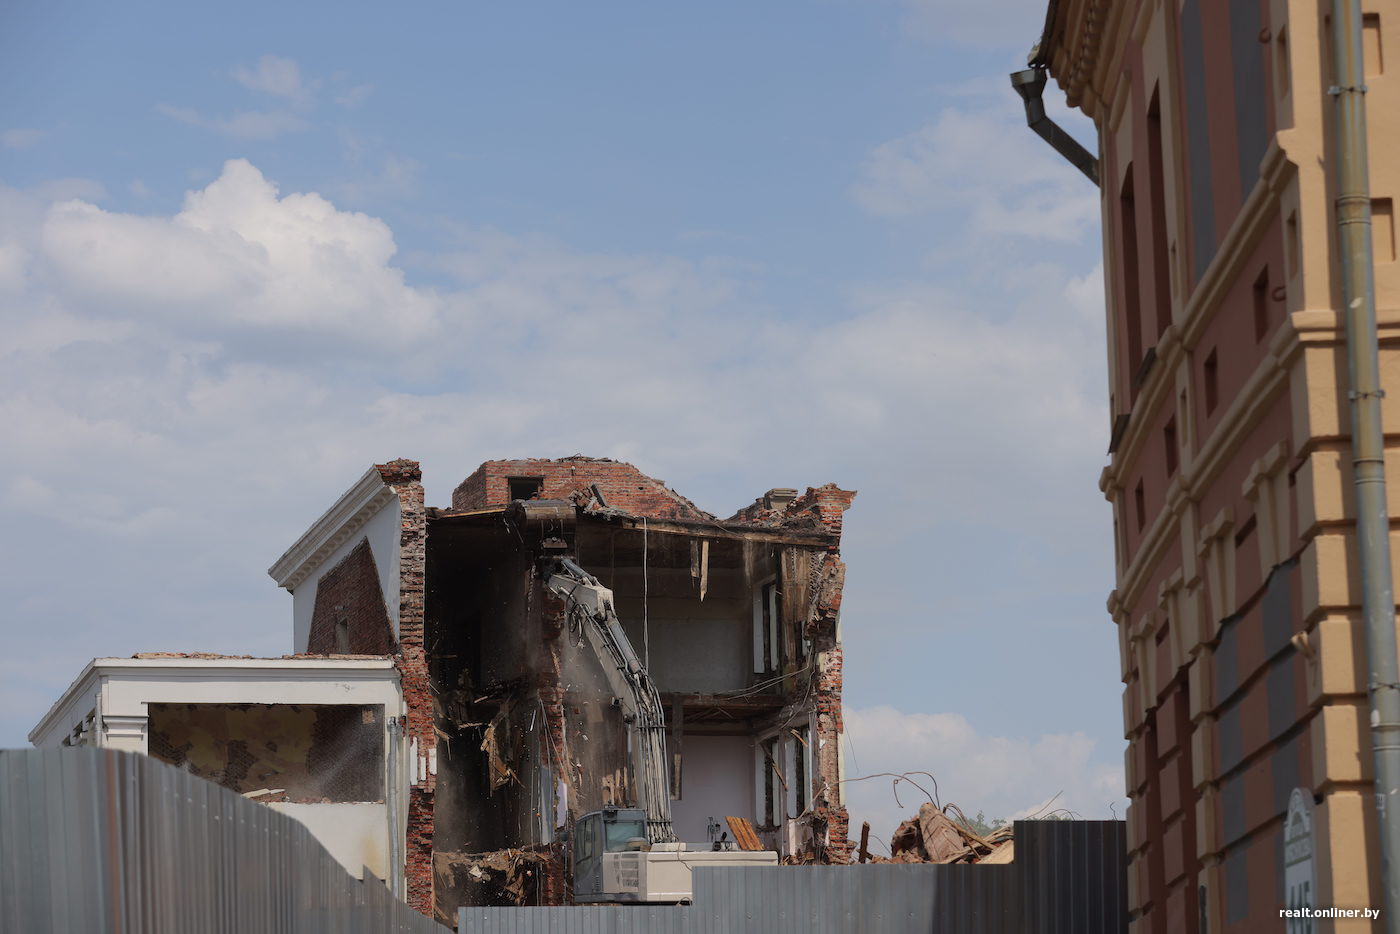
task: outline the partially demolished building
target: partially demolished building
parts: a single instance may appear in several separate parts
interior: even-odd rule
[[[841,793],[841,651],[838,623],[844,572],[839,549],[843,514],[855,495],[831,485],[806,490],[773,489],[729,519],[718,519],[625,462],[579,457],[486,462],[457,487],[448,508],[426,508],[418,463],[401,459],[371,468],[269,570],[292,595],[297,653],[393,656],[403,696],[404,793],[397,797],[405,839],[403,875],[409,904],[448,919],[459,905],[568,903],[563,840],[576,817],[599,808],[637,803],[623,709],[568,617],[565,602],[545,585],[549,563],[565,556],[610,589],[626,636],[650,673],[664,708],[670,811],[678,839],[709,845],[727,816],[751,821],[762,843],[797,861],[846,862],[851,848]]]
[[[664,832],[664,850],[686,875],[701,850],[733,833],[740,850],[775,850],[790,862],[848,862],[848,817],[841,798],[842,660],[838,621],[844,573],[839,551],[842,516],[856,494],[834,487],[771,490],[729,519],[719,520],[627,463],[577,456],[560,460],[488,461],[457,487],[448,508],[426,508],[419,464],[403,459],[371,467],[269,570],[293,596],[294,654],[275,659],[165,652],[93,660],[29,735],[36,746],[94,745],[148,754],[298,817],[349,873],[379,875],[416,909],[450,923],[458,906],[572,903],[566,842],[578,817],[607,809],[662,805]],[[620,655],[601,655],[594,631],[580,624],[577,588],[601,598],[634,667],[648,673],[649,733],[638,733],[638,707],[618,679]],[[773,852],[734,854],[736,863]]]

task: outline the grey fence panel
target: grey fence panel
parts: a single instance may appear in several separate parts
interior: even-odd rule
[[[1016,934],[1040,929],[1023,927],[1020,897],[1020,873],[1014,864],[1000,865],[951,865],[934,867],[938,887],[933,931],[966,934]]]
[[[1021,900],[1023,929],[1055,934],[1109,934],[1127,929],[1126,863],[1126,830],[1122,821],[1028,821],[1015,824],[1016,862],[1023,864]]]
[[[474,934],[605,934],[687,934],[696,930],[692,908],[676,906],[629,906],[536,907],[502,908],[460,908],[458,915],[458,932],[470,931]]]
[[[51,934],[79,931],[103,934],[392,934],[442,934],[449,931],[395,899],[380,880],[367,873],[363,882],[348,874],[299,821],[146,756],[91,748],[0,751],[0,931]]]
[[[658,934],[814,934],[908,934],[913,931],[945,934],[1121,934],[1127,930],[1124,823],[1116,821],[1034,821],[1015,824],[1015,862],[1001,865],[947,865],[891,864],[844,866],[721,867],[697,868],[692,875],[694,903],[689,907],[607,906],[540,908],[464,908],[459,911],[459,934],[630,934],[643,931]]]

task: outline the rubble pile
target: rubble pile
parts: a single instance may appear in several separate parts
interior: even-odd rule
[[[985,835],[974,832],[964,814],[954,804],[942,809],[932,803],[925,803],[920,807],[917,817],[901,822],[890,841],[890,858],[869,854],[867,838],[864,832],[858,858],[861,863],[935,863],[939,864],[976,863],[1010,863],[1015,855],[1011,824],[1001,825]],[[959,819],[955,820],[944,811],[953,811]]]
[[[466,881],[491,893],[500,904],[517,905],[538,904],[537,893],[542,880],[543,868],[548,861],[548,855],[537,851],[520,849],[507,849],[493,852],[474,854],[441,851],[434,854],[435,870],[446,875],[459,875]]]

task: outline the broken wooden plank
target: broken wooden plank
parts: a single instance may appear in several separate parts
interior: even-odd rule
[[[763,846],[758,837],[751,822],[741,817],[727,816],[725,819],[736,842],[741,850],[748,851],[763,851]]]
[[[989,864],[1009,864],[1014,862],[1014,841],[1009,841],[993,849],[991,853],[984,857],[979,861],[978,865]]]

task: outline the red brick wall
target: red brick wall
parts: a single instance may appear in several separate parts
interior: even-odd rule
[[[405,875],[408,904],[431,918],[434,910],[432,850],[435,779],[435,744],[433,700],[425,654],[424,624],[426,515],[419,463],[402,459],[375,466],[384,482],[397,493],[401,506],[399,606],[399,654],[396,660],[407,712],[406,736],[416,747],[417,758],[408,762],[412,777],[409,796]]]
[[[509,477],[537,477],[543,480],[540,498],[569,500],[589,496],[589,487],[596,483],[608,507],[615,508],[634,515],[662,519],[696,521],[714,518],[686,499],[628,463],[604,459],[577,456],[561,459],[534,459],[489,461],[483,464],[455,489],[452,500],[453,510],[471,510],[503,506],[509,503]]]
[[[843,650],[836,637],[846,567],[834,550],[826,555],[819,572],[817,595],[812,614],[805,627],[805,635],[812,640],[812,647],[818,666],[811,700],[816,730],[816,778],[821,787],[816,809],[818,816],[827,822],[828,844],[823,857],[826,862],[848,863],[852,846],[848,838],[849,818],[841,799],[839,765],[840,738],[844,728],[842,705],[843,668]],[[854,493],[847,493],[845,501],[848,505]],[[839,511],[835,521],[839,530]]]
[[[839,489],[835,484],[828,483],[820,487],[810,488],[790,504],[784,514],[785,521],[790,521],[804,511],[816,515],[824,530],[838,539],[842,532],[843,514],[851,505],[857,492]],[[838,586],[837,593],[838,605],[840,591]]]
[[[318,581],[307,650],[310,654],[332,654],[342,650],[337,645],[336,631],[338,621],[345,620],[348,624],[348,653],[378,655],[395,653],[395,646],[391,626],[374,557],[367,540],[362,540],[352,551]]]

